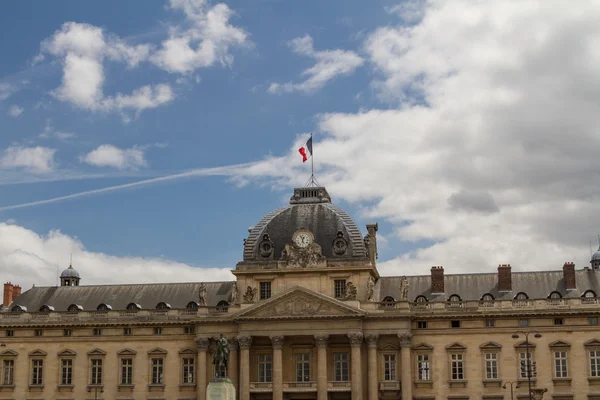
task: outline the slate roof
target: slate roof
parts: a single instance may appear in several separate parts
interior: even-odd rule
[[[575,271],[577,289],[566,291],[562,271],[512,272],[512,292],[499,292],[498,287],[498,273],[456,274],[446,274],[444,277],[445,293],[440,295],[431,295],[431,275],[419,276],[407,276],[408,284],[408,300],[413,301],[420,295],[426,296],[429,301],[445,301],[453,294],[458,294],[463,301],[480,300],[484,294],[489,293],[493,295],[495,299],[502,300],[512,299],[520,292],[526,293],[530,299],[545,299],[552,291],[558,291],[564,298],[573,298],[581,296],[587,290],[593,290],[598,296],[600,293],[600,272],[589,269]],[[402,277],[381,277],[375,287],[374,298],[382,300],[387,296],[391,296],[396,300],[400,300],[400,288]]]
[[[155,309],[158,303],[165,302],[173,308],[186,308],[187,304],[192,301],[198,302],[198,289],[201,283],[197,282],[194,283],[167,283],[145,284],[101,285],[62,287],[34,287],[24,292],[19,296],[14,298],[11,306],[20,305],[26,307],[29,312],[37,312],[44,304],[54,307],[55,311],[67,311],[69,305],[74,304],[82,306],[85,311],[97,310],[98,305],[103,303],[111,306],[113,310],[125,310],[127,305],[131,303],[137,303],[144,309]],[[207,293],[207,306],[215,306],[221,301],[230,301],[229,296],[233,281],[229,282],[205,282]]]

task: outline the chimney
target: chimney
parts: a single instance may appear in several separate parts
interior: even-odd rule
[[[11,304],[13,297],[13,285],[9,282],[8,282],[4,284],[3,302],[3,306],[6,307]]]
[[[567,290],[571,290],[576,289],[575,268],[575,266],[573,262],[565,262],[563,266],[563,273],[565,288]]]
[[[377,250],[377,239],[378,223],[371,223],[366,225],[368,233],[366,237],[366,242],[368,253],[372,266],[375,267],[376,265],[376,261],[378,257]]]
[[[21,286],[17,285],[16,285],[14,286],[13,287],[13,298],[15,298],[21,295]]]
[[[445,293],[444,280],[444,270],[442,266],[433,266],[431,269],[431,294],[441,294]]]
[[[508,292],[512,291],[512,281],[511,268],[510,264],[503,264],[498,266],[498,290],[501,292]]]

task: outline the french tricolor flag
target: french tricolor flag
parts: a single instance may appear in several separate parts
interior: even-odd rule
[[[311,136],[303,147],[299,148],[299,152],[302,157],[302,161],[303,163],[307,161],[312,155],[312,136]]]

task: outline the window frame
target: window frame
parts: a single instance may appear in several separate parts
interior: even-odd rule
[[[65,356],[59,358],[60,363],[59,376],[59,386],[73,386],[73,378],[74,372],[73,368],[74,364],[74,360],[73,357],[63,357]]]
[[[467,347],[459,343],[455,343],[445,347],[448,355],[448,380],[450,387],[454,387],[457,385],[462,386],[466,385],[467,377],[467,365],[466,361]]]
[[[123,355],[119,357],[119,385],[123,386],[124,385],[133,385],[134,361],[134,355]],[[127,361],[129,365],[125,365]]]
[[[259,300],[264,300],[268,299],[272,297],[272,282],[270,281],[259,281]]]
[[[296,382],[312,382],[312,352],[308,350],[303,351],[298,351],[294,353],[294,373]],[[304,379],[298,381],[298,378],[301,374]],[[303,356],[303,360],[299,360],[299,356]],[[308,375],[305,373],[308,372]]]
[[[333,292],[334,290],[334,298],[337,299],[344,299],[346,295],[347,279],[334,279]]]
[[[257,382],[264,383],[272,383],[273,373],[273,356],[271,352],[261,352],[256,354],[257,376]]]
[[[89,385],[96,386],[103,385],[103,372],[104,361],[103,357],[94,356],[89,358]]]
[[[592,380],[600,380],[600,341],[594,339],[584,343],[586,353],[587,377]]]
[[[36,357],[38,356],[30,358],[30,373],[29,386],[44,386],[44,371],[45,357]]]
[[[552,349],[553,355],[553,378],[559,379],[564,378],[570,378],[568,364],[568,350],[564,349]]]
[[[382,358],[382,363],[383,381],[390,382],[398,381],[398,357],[397,352],[385,352],[381,354]]]
[[[350,382],[350,353],[347,351],[337,351],[332,353],[333,361],[332,380],[336,382]],[[338,355],[341,359],[335,360]],[[344,369],[345,371],[345,377],[344,374]]]
[[[196,358],[190,354],[189,355],[185,355],[181,357],[181,384],[186,385],[195,385],[196,381]]]
[[[417,384],[423,384],[432,385],[433,381],[432,379],[433,365],[433,347],[425,344],[421,344],[414,349],[415,356],[414,359],[415,364],[414,373],[414,379]]]
[[[150,385],[164,385],[165,380],[164,375],[165,356],[152,356],[149,360],[150,364]]]
[[[15,356],[7,357],[3,355],[2,360],[2,386],[14,386],[15,384]],[[8,363],[11,367],[6,367]]]

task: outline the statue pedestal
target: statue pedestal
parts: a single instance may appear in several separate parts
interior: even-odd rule
[[[236,400],[235,390],[234,386],[229,378],[215,378],[210,381],[207,388],[206,400]]]

